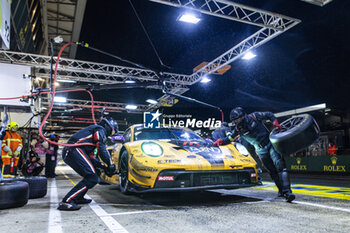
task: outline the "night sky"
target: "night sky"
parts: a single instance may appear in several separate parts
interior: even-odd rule
[[[237,60],[231,63],[232,68],[223,75],[211,75],[212,82],[205,84],[199,83],[193,86],[184,95],[227,109],[237,106],[241,106],[252,111],[259,110],[277,112],[323,103],[332,108],[349,108],[350,68],[350,1],[344,0],[336,0],[323,7],[316,6],[297,0],[280,1],[275,0],[263,1],[244,0],[235,2],[286,15],[303,21],[298,25],[254,50],[257,57],[251,60]],[[162,60],[170,69],[163,70],[176,73],[191,74],[193,68],[202,62],[212,60],[261,28],[241,23],[205,15],[196,26],[176,21],[182,10],[180,9],[144,0],[132,0]],[[162,69],[130,5],[128,0],[108,1],[88,1],[85,13],[80,39],[95,47],[155,69]],[[118,90],[94,94],[97,100],[114,101],[128,103],[145,104],[146,98],[158,98],[163,94],[156,90],[133,89],[135,90]],[[80,47],[76,59],[122,65],[126,65],[117,60]],[[193,104],[181,102],[174,107],[193,107]]]

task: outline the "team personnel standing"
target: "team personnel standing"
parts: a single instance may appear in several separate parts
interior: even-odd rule
[[[112,162],[109,152],[107,151],[105,143],[108,136],[112,135],[118,131],[118,126],[116,121],[110,117],[102,118],[102,121],[97,125],[92,125],[81,130],[76,133],[68,140],[68,144],[91,143],[95,145],[87,145],[76,147],[65,147],[62,153],[62,157],[65,163],[74,169],[77,173],[83,177],[83,180],[81,181],[68,192],[59,205],[58,210],[78,210],[82,207],[76,204],[87,204],[91,202],[91,199],[85,199],[84,196],[88,190],[94,187],[99,181],[99,176],[96,172],[94,165],[96,163],[96,159],[93,155],[95,149],[97,149],[97,153],[103,162],[107,165],[107,169],[105,171],[106,175],[111,176],[115,174],[116,170],[115,166]]]
[[[288,202],[294,201],[295,196],[291,191],[289,175],[287,171],[284,159],[273,147],[269,139],[269,132],[263,124],[261,120],[270,120],[274,127],[282,128],[273,113],[269,112],[255,112],[247,115],[241,107],[237,107],[232,110],[230,114],[230,119],[234,125],[234,129],[230,135],[224,139],[218,139],[213,145],[227,144],[234,140],[235,137],[239,136],[255,147],[256,152],[259,156],[263,164],[269,172],[271,177],[274,181],[279,191],[278,196],[285,197]]]
[[[4,178],[8,178],[15,177],[17,174],[17,166],[19,158],[20,153],[23,146],[22,143],[22,139],[20,135],[16,132],[19,128],[18,124],[15,122],[10,122],[5,133],[4,137],[2,141],[1,160],[1,166],[2,174]]]

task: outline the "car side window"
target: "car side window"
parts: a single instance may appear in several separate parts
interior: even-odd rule
[[[128,129],[124,134],[125,143],[126,142],[130,142],[131,138],[131,129]]]

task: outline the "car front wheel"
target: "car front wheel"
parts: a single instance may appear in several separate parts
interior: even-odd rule
[[[128,194],[130,193],[129,189],[128,170],[128,153],[125,149],[121,155],[120,157],[119,164],[119,183],[120,189],[123,194]]]

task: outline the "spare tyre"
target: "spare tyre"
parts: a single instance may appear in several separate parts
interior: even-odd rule
[[[6,180],[10,180],[27,182],[29,186],[29,199],[39,198],[44,197],[47,193],[47,178],[45,177],[38,176],[35,176],[31,177],[19,177],[6,179]]]
[[[20,181],[6,180],[0,180],[0,209],[4,209],[18,207],[24,206],[28,202],[29,192],[29,187],[28,183]]]
[[[273,146],[280,154],[285,155],[294,153],[300,151],[304,149],[310,145],[318,138],[320,130],[318,124],[311,115],[307,114],[302,114],[300,115],[294,116],[281,123],[282,129],[275,128],[270,134],[270,140]]]

